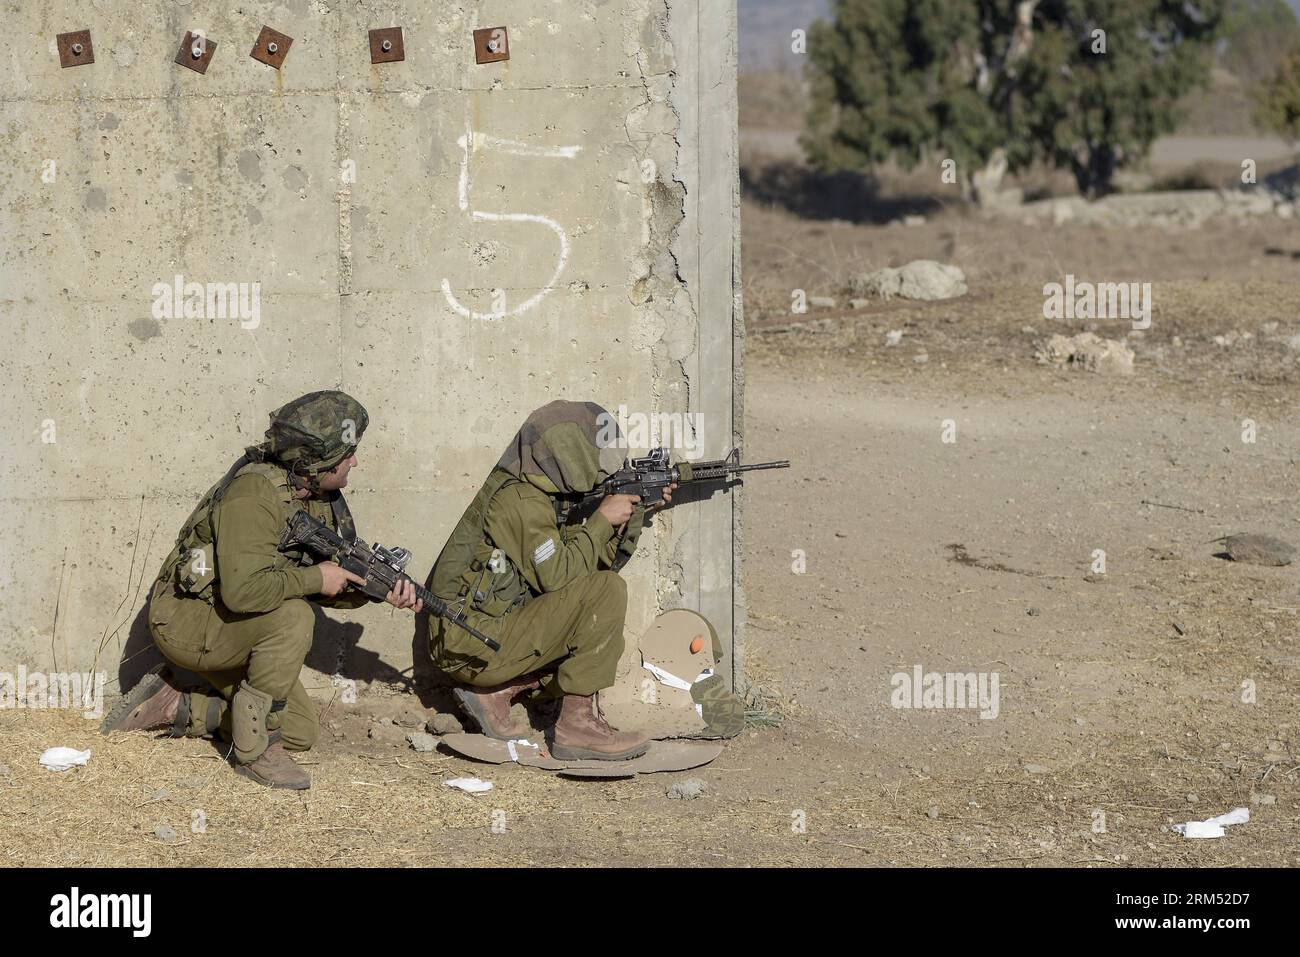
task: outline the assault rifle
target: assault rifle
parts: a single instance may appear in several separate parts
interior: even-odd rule
[[[277,548],[282,552],[305,549],[326,560],[335,561],[344,569],[365,580],[363,585],[349,585],[376,599],[384,599],[399,582],[412,582],[417,597],[421,599],[425,610],[463,629],[481,641],[494,651],[500,651],[499,643],[467,624],[463,610],[455,609],[407,576],[404,570],[411,556],[408,550],[398,547],[389,548],[376,544],[373,548],[359,539],[350,542],[304,511],[298,511],[291,520]]]
[[[651,507],[663,503],[663,490],[673,484],[684,485],[727,480],[746,472],[790,467],[789,459],[748,465],[741,465],[739,449],[733,450],[726,459],[703,462],[670,464],[668,449],[659,448],[650,451],[646,456],[625,461],[624,466],[590,492],[561,498],[557,503],[557,518],[560,524],[567,524],[571,518],[587,514],[591,507],[608,495],[619,494],[640,496],[642,506]]]

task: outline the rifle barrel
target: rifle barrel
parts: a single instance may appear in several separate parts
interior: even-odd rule
[[[471,626],[463,620],[463,616],[451,610],[447,603],[419,584],[408,576],[401,576],[414,586],[416,596],[424,602],[425,608],[440,617],[461,628],[485,644],[494,651],[500,651],[499,643]]]
[[[789,459],[771,462],[746,465],[730,464],[723,462],[717,462],[703,463],[700,467],[692,467],[692,481],[698,481],[725,478],[731,475],[746,472],[790,467]]]

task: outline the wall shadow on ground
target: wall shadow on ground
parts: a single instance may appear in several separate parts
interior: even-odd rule
[[[942,205],[937,197],[916,193],[884,196],[880,180],[872,175],[853,172],[823,173],[791,159],[743,165],[740,171],[742,197],[747,200],[774,205],[802,218],[820,220],[840,220],[858,224],[881,225],[909,215],[927,215],[938,211]]]

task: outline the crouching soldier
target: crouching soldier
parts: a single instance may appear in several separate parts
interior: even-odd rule
[[[597,446],[601,427],[610,424],[607,412],[595,404],[557,401],[540,408],[528,418],[461,518],[430,573],[430,591],[447,601],[462,602],[471,625],[499,641],[502,651],[489,652],[462,630],[438,618],[430,618],[430,651],[436,666],[460,683],[453,694],[486,736],[506,740],[528,736],[529,729],[511,722],[510,703],[526,691],[538,699],[561,698],[559,716],[554,727],[550,753],[561,759],[628,760],[646,752],[650,740],[645,735],[617,731],[602,718],[595,693],[613,685],[624,641],[627,590],[616,570],[634,553],[646,512],[636,496],[608,495],[583,525],[557,525],[557,498],[590,491],[622,465],[620,449]]]
[[[306,597],[331,607],[355,608],[370,600],[359,591],[343,594],[348,584],[362,581],[333,562],[313,564],[311,556],[281,553],[277,548],[290,518],[303,509],[348,539],[357,537],[342,490],[356,461],[355,449],[368,423],[367,411],[354,399],[339,391],[309,393],[273,412],[264,443],[250,448],[203,498],[186,521],[152,591],[147,617],[152,637],[166,659],[207,682],[202,688],[182,687],[169,668],[160,664],[123,698],[104,721],[103,731],[170,728],[173,737],[218,737],[230,743],[236,772],[266,786],[306,790],[311,780],[287,752],[311,749],[319,735],[318,716],[299,678],[313,636],[314,612]],[[386,601],[399,608],[422,609],[409,582],[389,594]]]

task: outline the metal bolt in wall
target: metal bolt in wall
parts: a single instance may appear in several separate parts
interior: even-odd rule
[[[89,30],[80,30],[57,35],[56,41],[60,62],[62,68],[94,63],[93,47]]]
[[[281,69],[293,40],[291,37],[274,30],[264,25],[250,56],[276,69]]]
[[[389,28],[373,29],[369,31],[369,44],[372,64],[404,61],[404,55],[403,33],[399,26]]]
[[[201,32],[197,34],[189,30],[185,35],[175,58],[174,62],[200,74],[206,74],[209,65],[215,52],[217,42],[209,38]]]
[[[482,64],[510,60],[509,45],[507,27],[498,27],[475,30],[473,34],[477,63]]]

